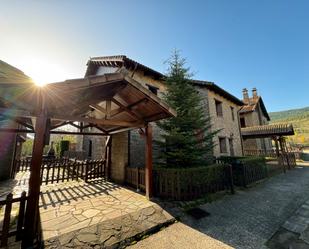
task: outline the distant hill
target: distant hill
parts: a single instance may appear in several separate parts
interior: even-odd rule
[[[304,107],[306,108],[295,109],[277,112],[275,112],[269,113],[271,119],[271,123],[292,123],[296,134],[288,140],[292,143],[303,144],[309,145],[309,107]]]

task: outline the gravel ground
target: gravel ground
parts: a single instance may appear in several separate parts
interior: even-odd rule
[[[286,174],[280,174],[265,181],[244,191],[239,191],[234,195],[228,195],[221,199],[212,203],[199,206],[203,209],[210,213],[211,215],[196,221],[188,216],[184,216],[181,223],[177,223],[128,248],[156,249],[165,248],[188,248],[192,249],[197,248],[229,248],[228,246],[235,248],[248,249],[268,248],[264,245],[279,228],[305,201],[309,199],[309,167],[298,167]]]

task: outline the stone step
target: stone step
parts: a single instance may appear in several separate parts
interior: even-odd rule
[[[49,249],[54,248],[115,248],[119,246],[127,245],[134,240],[134,238],[148,234],[163,226],[173,223],[175,218],[156,204],[151,205],[153,206],[146,207],[135,212],[131,213],[112,219],[107,220],[91,226],[80,229],[48,239],[44,241],[45,248]]]

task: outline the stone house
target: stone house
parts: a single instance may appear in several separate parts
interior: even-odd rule
[[[6,133],[0,132],[0,180],[9,179],[11,175],[12,169],[14,162],[14,158],[20,157],[22,145],[26,138],[24,135],[12,133]],[[18,69],[10,65],[5,62],[0,60],[0,82],[3,83],[8,84],[29,83],[33,84],[32,80],[21,71]],[[0,127],[10,129],[17,129],[19,126],[19,124],[15,122],[9,121],[5,119],[5,115],[2,112],[0,115]],[[0,91],[1,94],[1,88]]]
[[[256,87],[252,89],[252,97],[249,97],[248,91],[245,87],[243,90],[243,101],[245,105],[242,107],[239,113],[240,118],[240,122],[241,128],[256,126],[267,125],[270,120],[267,110],[263,101],[262,97],[258,95]],[[244,139],[243,144],[245,149],[244,152],[246,154],[250,154],[254,151],[266,152],[272,149],[271,138],[257,138],[255,139]]]
[[[238,113],[242,106],[243,106],[243,102],[220,87],[212,82],[203,81],[199,81],[195,80],[193,83],[202,96],[205,108],[205,115],[211,116],[212,127],[213,131],[219,131],[217,135],[214,139],[215,146],[213,152],[214,157],[224,156],[241,156],[243,155],[239,116]]]
[[[244,103],[212,82],[200,81],[194,80],[192,82],[203,98],[205,109],[205,115],[210,115],[212,119],[213,129],[220,130],[214,141],[216,145],[213,152],[213,156],[228,155],[242,155],[242,143],[240,133],[240,129],[238,111]],[[134,79],[152,92],[160,97],[166,89],[164,82],[164,75],[123,55],[118,56],[92,57],[87,64],[87,70],[85,76],[94,75],[101,75],[107,73],[113,73],[125,70]],[[117,176],[112,179],[120,183],[124,181],[125,170],[125,166],[144,167],[145,158],[144,151],[144,140],[139,133],[139,130],[133,130],[113,135],[112,150],[112,160],[117,157],[117,172]],[[82,136],[78,136],[78,149],[86,151],[86,155],[90,158],[94,159],[103,158],[104,154],[105,138],[100,137]],[[160,130],[153,123],[153,138],[159,138]],[[155,149],[154,151],[154,162],[156,158]]]

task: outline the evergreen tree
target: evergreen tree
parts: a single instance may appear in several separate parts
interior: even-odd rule
[[[206,117],[201,97],[192,84],[190,69],[186,67],[186,63],[185,59],[181,57],[179,52],[175,51],[168,61],[168,72],[165,81],[166,81],[167,91],[163,96],[168,105],[177,111],[177,116],[157,123],[163,132],[161,135],[161,140],[156,141],[159,151],[159,160],[164,167],[190,167],[203,166],[212,161],[212,151],[214,146],[213,137],[217,132],[211,131],[211,122],[210,117]]]

